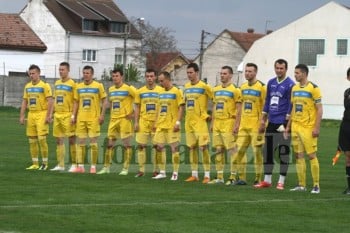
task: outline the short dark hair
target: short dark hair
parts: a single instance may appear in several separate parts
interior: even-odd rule
[[[258,66],[254,63],[248,63],[247,62],[246,67],[254,67],[257,72],[258,70]]]
[[[91,70],[92,74],[94,74],[94,68],[92,66],[88,65],[87,65],[83,67],[83,70]]]
[[[119,73],[122,77],[123,75],[123,69],[119,68],[114,68],[112,71],[112,73],[116,73],[114,74]]]
[[[29,70],[37,69],[35,70],[39,71],[40,74],[41,71],[38,65],[32,64],[31,64],[29,68]]]
[[[233,74],[233,70],[231,66],[228,66],[226,65],[224,66],[220,69],[225,69],[229,70],[229,73],[232,74]]]
[[[347,71],[347,77],[349,77],[350,75],[350,66]]]
[[[187,65],[187,69],[192,68],[193,68],[195,72],[199,72],[199,67],[197,63],[191,63]]]
[[[155,69],[151,68],[147,68],[145,72],[148,73],[154,73],[155,76],[157,76],[157,73]]]
[[[171,76],[169,72],[165,71],[162,71],[162,73],[161,71],[159,75],[163,75],[166,79],[171,80]]]
[[[66,66],[69,71],[70,69],[70,64],[67,62],[62,62],[58,65],[62,66]]]
[[[295,69],[299,69],[303,72],[306,73],[307,76],[309,72],[308,66],[304,64],[299,64],[295,66]]]
[[[285,68],[288,69],[288,62],[286,60],[282,59],[278,59],[275,61],[275,65],[278,64],[285,64]]]

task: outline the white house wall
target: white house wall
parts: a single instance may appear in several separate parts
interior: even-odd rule
[[[253,62],[259,65],[258,78],[264,82],[274,76],[274,61],[279,58],[285,58],[289,63],[288,75],[294,78],[294,68],[299,59],[298,55],[299,39],[325,39],[325,54],[317,56],[317,66],[309,66],[309,79],[315,83],[320,87],[323,96],[324,114],[324,118],[333,119],[340,119],[342,115],[343,103],[343,90],[350,85],[345,77],[347,69],[350,65],[350,28],[348,24],[350,21],[350,10],[334,2],[330,2],[322,7],[293,22],[278,30],[256,41],[248,52],[244,58],[244,63]],[[348,55],[344,56],[340,56],[336,54],[337,39],[348,39]]]
[[[44,63],[43,57],[42,53],[28,52],[22,51],[4,50],[0,50],[0,75],[8,75],[9,71],[16,72],[26,72],[31,64],[36,64],[42,67]]]
[[[220,73],[221,67],[227,65],[232,67],[235,73],[233,82],[236,83],[238,75],[239,75],[236,71],[238,66],[241,62],[245,54],[245,52],[232,38],[227,32],[222,32],[205,50],[203,56],[202,79],[206,78],[208,83],[212,86],[215,86],[220,83]],[[199,65],[199,57],[197,57],[195,61]]]

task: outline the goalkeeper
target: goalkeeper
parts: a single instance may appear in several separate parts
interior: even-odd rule
[[[342,121],[340,126],[338,142],[339,148],[344,152],[346,159],[346,170],[347,182],[348,186],[344,192],[342,193],[350,195],[350,88],[349,88],[345,90],[344,95],[344,108],[345,108]],[[350,82],[350,68],[348,68],[347,73],[347,80],[349,80]]]

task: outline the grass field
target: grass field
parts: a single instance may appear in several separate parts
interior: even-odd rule
[[[318,196],[308,192],[294,193],[287,191],[296,184],[295,165],[291,165],[285,191],[279,191],[274,188],[256,190],[250,185],[237,187],[227,187],[223,185],[204,185],[200,183],[187,183],[183,181],[189,174],[188,164],[181,167],[180,180],[174,183],[169,180],[152,180],[150,173],[141,178],[133,178],[137,168],[133,163],[130,175],[122,178],[115,173],[121,170],[121,164],[113,164],[113,173],[101,176],[86,174],[56,173],[48,171],[26,171],[25,167],[30,164],[27,139],[24,134],[25,128],[18,124],[19,111],[11,108],[0,108],[0,140],[1,144],[0,163],[0,232],[31,232],[35,233],[48,232],[161,232],[191,232],[195,233],[226,232],[348,232],[350,197],[341,194],[345,186],[344,160],[343,156],[333,168],[331,162],[336,146],[339,121],[323,121],[319,145],[319,157],[321,169],[321,192]],[[55,144],[51,135],[49,139],[50,159],[50,167],[55,166]],[[310,169],[307,167],[309,190],[311,185]],[[278,177],[276,172],[273,177],[275,184]],[[248,178],[251,183],[253,174],[249,173]],[[106,122],[102,130],[106,132]]]

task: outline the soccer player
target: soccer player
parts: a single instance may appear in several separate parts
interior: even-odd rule
[[[55,82],[54,97],[54,116],[53,131],[53,135],[56,139],[56,143],[57,145],[56,149],[57,165],[53,168],[49,170],[54,171],[65,171],[65,150],[66,152],[64,141],[65,137],[68,137],[69,145],[69,149],[71,157],[72,165],[69,171],[71,171],[74,169],[76,162],[76,153],[75,130],[75,125],[71,123],[71,117],[73,113],[74,96],[74,92],[76,87],[76,83],[69,75],[70,68],[70,64],[66,62],[62,62],[59,66],[59,73],[61,78]]]
[[[135,177],[140,177],[144,176],[145,172],[146,154],[146,147],[149,141],[153,140],[154,133],[153,128],[157,115],[159,104],[159,93],[164,89],[157,85],[156,84],[156,71],[152,69],[147,69],[145,73],[146,85],[138,89],[136,93],[134,102],[135,106],[135,110],[134,114],[135,118],[134,123],[134,128],[136,135],[136,141],[138,145],[138,158],[139,170]],[[153,178],[159,174],[157,162],[159,157],[161,156],[160,153],[156,152],[152,153],[153,169]]]
[[[284,189],[285,178],[288,170],[290,147],[289,149],[290,140],[285,140],[283,136],[283,132],[290,116],[291,104],[290,100],[291,90],[295,83],[291,78],[286,75],[288,67],[287,61],[283,59],[279,59],[275,61],[274,66],[276,76],[268,81],[267,87],[267,91],[263,113],[261,124],[260,122],[261,131],[265,131],[266,122],[268,121],[265,134],[264,165],[264,181],[263,181],[253,187],[262,188],[270,187],[272,183],[272,175],[274,163],[274,152],[277,148],[280,162],[280,176],[276,188],[280,190]]]
[[[77,167],[71,172],[76,173],[85,173],[83,155],[88,136],[90,140],[90,147],[91,161],[90,174],[96,174],[96,165],[98,157],[98,149],[97,140],[100,133],[100,126],[104,121],[104,116],[101,112],[101,106],[106,97],[106,93],[102,84],[93,80],[94,71],[93,67],[88,65],[83,67],[83,81],[77,85],[74,95],[74,100],[73,113],[71,117],[72,123],[76,123],[77,148]]]
[[[304,152],[308,155],[310,162],[311,172],[313,180],[313,186],[311,193],[316,194],[320,193],[319,174],[319,163],[316,155],[318,138],[320,131],[320,127],[323,111],[321,96],[321,92],[318,86],[308,80],[308,67],[304,64],[298,64],[295,68],[294,72],[295,78],[298,83],[292,88],[291,98],[292,108],[291,116],[288,122],[284,135],[286,137],[288,136],[288,132],[292,131],[292,143],[293,149],[296,159],[296,168],[298,180],[298,185],[289,191],[306,191],[306,166],[304,156]]]
[[[132,154],[131,142],[133,134],[132,117],[133,119],[133,102],[135,94],[134,88],[131,87],[123,82],[123,70],[119,69],[114,69],[112,72],[112,76],[113,86],[110,87],[108,91],[108,101],[106,98],[102,111],[102,115],[104,115],[107,107],[110,107],[110,120],[108,128],[108,142],[107,149],[105,153],[104,167],[96,174],[103,174],[110,173],[110,167],[113,150],[116,141],[119,137],[121,139],[124,147],[124,162],[122,171],[118,174],[123,175],[127,175],[129,167]]]
[[[156,149],[161,155],[159,162],[160,172],[157,176],[153,177],[153,179],[161,179],[166,178],[166,152],[165,147],[167,144],[170,146],[172,155],[173,171],[171,179],[172,181],[176,181],[178,178],[178,173],[180,162],[180,157],[178,149],[178,145],[180,140],[180,127],[184,109],[184,102],[182,93],[177,87],[173,86],[171,81],[171,77],[169,73],[163,70],[158,77],[159,84],[165,89],[159,95],[159,108],[157,118],[154,127],[156,130],[153,142],[156,143]]]
[[[40,79],[40,68],[36,65],[30,65],[28,73],[31,81],[25,85],[24,90],[20,113],[20,124],[24,125],[26,120],[25,117],[27,108],[29,110],[26,128],[26,134],[29,140],[30,153],[32,161],[32,165],[26,168],[28,170],[47,170],[48,166],[48,146],[46,138],[49,132],[49,125],[52,117],[51,113],[53,104],[51,87]],[[39,145],[40,147],[42,162],[39,167]]]
[[[262,148],[264,141],[264,131],[259,131],[260,122],[262,117],[262,112],[266,94],[266,88],[265,84],[258,80],[256,76],[258,71],[257,65],[253,63],[247,63],[245,67],[245,79],[248,81],[241,85],[242,101],[242,112],[241,114],[240,125],[237,142],[238,149],[234,159],[234,161],[238,166],[238,175],[236,171],[231,171],[231,175],[227,184],[238,185],[246,185],[246,152],[250,144],[252,147],[254,156],[255,178],[254,184],[261,182],[263,163]]]
[[[231,66],[222,66],[220,74],[222,84],[213,88],[213,98],[212,119],[210,129],[213,133],[212,140],[213,140],[212,144],[216,151],[216,155],[215,159],[217,175],[216,179],[211,180],[208,184],[219,184],[224,183],[223,172],[224,172],[225,158],[224,154],[225,149],[230,156],[231,160],[231,170],[232,168],[233,156],[237,148],[236,141],[239,128],[239,123],[241,111],[241,94],[240,89],[235,86],[232,82],[233,71]]]
[[[344,95],[344,109],[343,118],[340,126],[339,133],[338,143],[341,150],[343,150],[345,154],[346,167],[346,171],[347,183],[348,187],[346,189],[343,193],[349,195],[350,195],[350,88],[349,88],[345,90]],[[350,68],[348,68],[347,73],[347,80],[350,81]]]
[[[208,101],[212,99],[212,92],[211,87],[199,79],[199,66],[195,63],[190,63],[187,67],[187,75],[189,82],[185,84],[184,93],[186,113],[185,122],[186,144],[189,149],[189,156],[191,165],[192,175],[184,181],[189,182],[194,182],[199,180],[198,175],[198,149],[201,150],[203,157],[204,179],[203,177],[202,183],[207,184],[210,180],[210,157],[208,149],[209,140],[210,140],[207,122],[211,119],[207,111],[208,111]]]

